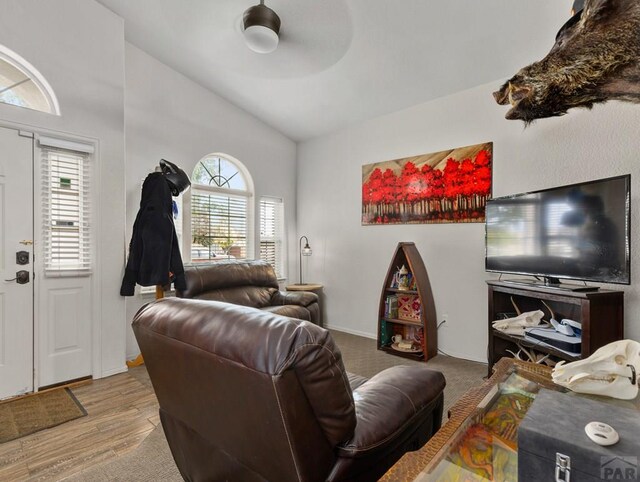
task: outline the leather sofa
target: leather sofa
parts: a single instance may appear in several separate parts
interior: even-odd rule
[[[301,291],[295,292],[283,292],[279,290],[279,286],[275,272],[272,266],[261,260],[223,260],[205,265],[185,266],[185,274],[186,290],[176,292],[178,297],[227,302],[260,309],[286,316],[305,320],[319,324],[320,316],[318,297],[315,293]]]
[[[247,307],[218,302],[172,298],[165,298],[148,304],[139,311],[133,321],[133,328],[160,406],[160,418],[173,456],[183,478],[188,481],[286,482],[291,481],[373,481],[378,479],[407,451],[418,449],[440,428],[445,380],[442,374],[422,366],[401,366],[390,368],[368,379],[346,373],[341,355],[328,331],[311,323]]]

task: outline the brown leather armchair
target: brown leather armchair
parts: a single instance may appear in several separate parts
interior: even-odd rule
[[[318,296],[314,293],[301,291],[297,292],[280,292],[276,275],[272,266],[261,260],[221,260],[210,264],[185,266],[185,279],[187,287],[185,291],[177,291],[177,297],[191,298],[214,301],[220,301],[252,307],[276,313],[281,315],[305,320],[319,324],[319,311]]]
[[[246,307],[217,302],[167,298],[143,306],[134,319],[133,328],[160,405],[160,418],[175,461],[184,479],[190,481],[288,482],[295,481],[374,481],[384,474],[405,452],[420,447],[440,428],[445,381],[442,374],[422,366],[401,366],[388,369],[369,379],[346,374],[340,353],[328,331],[310,323]]]

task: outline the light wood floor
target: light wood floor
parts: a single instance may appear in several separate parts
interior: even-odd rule
[[[145,367],[137,367],[129,372],[98,380],[71,390],[87,411],[88,416],[0,445],[0,481],[59,481],[96,464],[123,454],[137,447],[140,443],[159,422],[157,398],[149,386],[138,380],[146,377]]]

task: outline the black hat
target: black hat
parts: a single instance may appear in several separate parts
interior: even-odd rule
[[[171,192],[174,197],[177,196],[188,189],[191,184],[189,178],[185,172],[177,166],[171,162],[163,159],[161,159],[159,164],[167,182],[169,185]]]

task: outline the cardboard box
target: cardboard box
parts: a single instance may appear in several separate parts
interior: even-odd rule
[[[593,400],[574,393],[568,394],[542,389],[518,429],[518,482],[556,481],[556,460],[568,462],[570,469],[570,478],[561,478],[557,480],[570,480],[571,482],[613,480],[638,481],[638,462],[640,458],[640,410],[618,406],[624,401],[611,399],[606,402]],[[585,431],[585,426],[592,421],[602,422],[610,425],[619,433],[620,441],[612,446],[601,446],[589,439]]]

